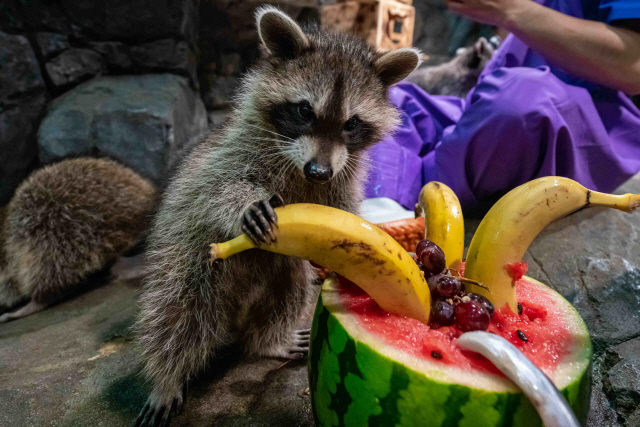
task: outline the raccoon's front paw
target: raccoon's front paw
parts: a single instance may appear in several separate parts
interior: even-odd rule
[[[276,242],[277,240],[273,231],[273,227],[277,227],[277,216],[273,208],[284,206],[284,201],[277,193],[268,200],[260,200],[251,204],[244,212],[242,218],[242,232],[248,236],[257,247],[261,243],[269,243]]]

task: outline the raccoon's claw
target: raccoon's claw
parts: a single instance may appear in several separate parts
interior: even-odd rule
[[[277,216],[274,210],[275,207],[283,206],[284,202],[280,196],[276,194],[269,200],[260,200],[252,204],[245,210],[242,220],[243,224],[241,228],[243,233],[247,235],[257,247],[261,243],[272,243],[277,241],[272,227],[277,228]]]
[[[184,407],[184,398],[187,394],[183,387],[183,392],[175,396],[171,401],[171,403],[161,401],[150,396],[135,422],[134,427],[168,427],[173,416],[181,415]]]
[[[293,331],[292,336],[291,343],[287,351],[294,359],[301,359],[305,358],[308,354],[309,350],[310,336],[310,329],[300,329]]]

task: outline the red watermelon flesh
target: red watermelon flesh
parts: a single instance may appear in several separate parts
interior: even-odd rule
[[[366,331],[390,346],[419,358],[428,359],[432,362],[453,365],[458,369],[469,371],[487,372],[496,375],[502,375],[488,360],[476,353],[463,351],[457,346],[457,338],[463,333],[455,326],[444,326],[437,329],[432,329],[420,321],[391,314],[381,309],[371,297],[354,284],[341,277],[339,289],[343,306],[346,310],[352,312],[359,323]],[[536,286],[525,277],[517,281],[516,288],[518,301],[522,304],[523,312],[521,316],[512,312],[507,305],[497,310],[487,331],[504,337],[522,351],[531,361],[548,375],[552,375],[558,363],[572,350],[574,345],[571,341],[571,332],[563,321],[563,313],[549,294],[536,292]],[[528,341],[523,341],[518,335],[517,331],[524,333]]]

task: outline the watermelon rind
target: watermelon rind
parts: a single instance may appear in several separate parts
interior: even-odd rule
[[[354,321],[354,315],[342,307],[335,277],[329,277],[324,283],[316,308],[312,328],[309,361],[309,379],[313,414],[318,427],[340,426],[353,427],[365,426],[432,427],[506,427],[510,426],[535,427],[544,425],[532,404],[510,380],[491,373],[463,371],[455,367],[413,356],[384,344]],[[591,384],[591,344],[586,326],[577,312],[563,297],[545,285],[527,277],[525,279],[540,287],[539,292],[548,292],[561,309],[574,343],[572,350],[549,376],[564,396],[581,424],[585,425],[588,412]]]

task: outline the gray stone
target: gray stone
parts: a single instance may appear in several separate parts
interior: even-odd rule
[[[37,60],[29,42],[25,37],[10,35],[0,31],[0,205],[6,204],[17,186],[37,163],[37,155],[36,132],[47,102],[47,96],[44,82],[41,75]]]
[[[624,426],[625,427],[635,427],[640,426],[640,407],[638,407],[628,418]]]
[[[611,408],[611,404],[603,389],[602,371],[607,369],[603,368],[605,356],[603,355],[595,359],[593,367],[592,388],[589,417],[588,415],[587,427],[620,427],[618,420],[618,416],[615,410]]]
[[[124,37],[129,40],[148,41],[166,38],[184,39],[191,45],[195,44],[198,25],[197,4],[196,0],[117,0],[105,1],[83,0],[63,0],[62,7],[69,20],[76,26],[76,37],[93,40],[120,40]]]
[[[196,71],[197,63],[196,57],[189,47],[187,43],[183,41],[178,42],[172,39],[163,39],[130,48],[135,64],[143,70],[152,71],[169,71],[190,77],[194,83],[197,83]]]
[[[202,101],[190,87],[186,78],[167,74],[137,76],[101,77],[82,84],[54,101],[40,128],[38,137],[40,160],[44,162],[72,154],[97,152],[113,156],[137,171],[157,181],[161,179],[167,167],[184,146],[207,129],[207,117]]]
[[[48,75],[52,83],[57,87],[61,87],[79,83],[102,73],[104,69],[103,59],[101,55],[93,50],[81,48],[74,48],[63,52],[46,63],[45,67]]]
[[[13,99],[27,93],[39,92],[44,90],[44,84],[38,63],[35,55],[27,38],[23,36],[8,34],[0,31],[0,69],[0,103],[5,104],[10,103],[12,98]]]
[[[2,7],[0,7],[0,28],[14,32],[22,32],[28,29],[30,32],[45,31],[49,31],[64,34],[69,34],[71,29],[66,17],[60,7],[60,1],[53,2],[48,0],[2,0]]]
[[[112,68],[118,71],[124,71],[128,70],[132,67],[133,62],[130,56],[130,47],[120,42],[91,42],[89,44],[90,48],[102,54],[105,62],[108,68]]]
[[[240,79],[236,77],[222,77],[212,73],[211,73],[201,77],[201,90],[204,102],[208,110],[209,109],[220,109],[229,107],[231,104],[240,82]]]
[[[47,101],[45,92],[21,97],[9,106],[0,107],[0,206],[6,204],[19,184],[38,163],[38,150],[36,138],[37,129],[44,113]]]
[[[40,32],[35,35],[35,39],[40,51],[41,56],[45,59],[47,59],[56,54],[70,47],[69,41],[67,36],[62,34],[47,32]]]
[[[614,403],[616,412],[623,418],[628,417],[636,410],[640,407],[640,338],[636,338],[621,344],[607,350],[609,368],[603,380],[604,390],[610,401]]]

